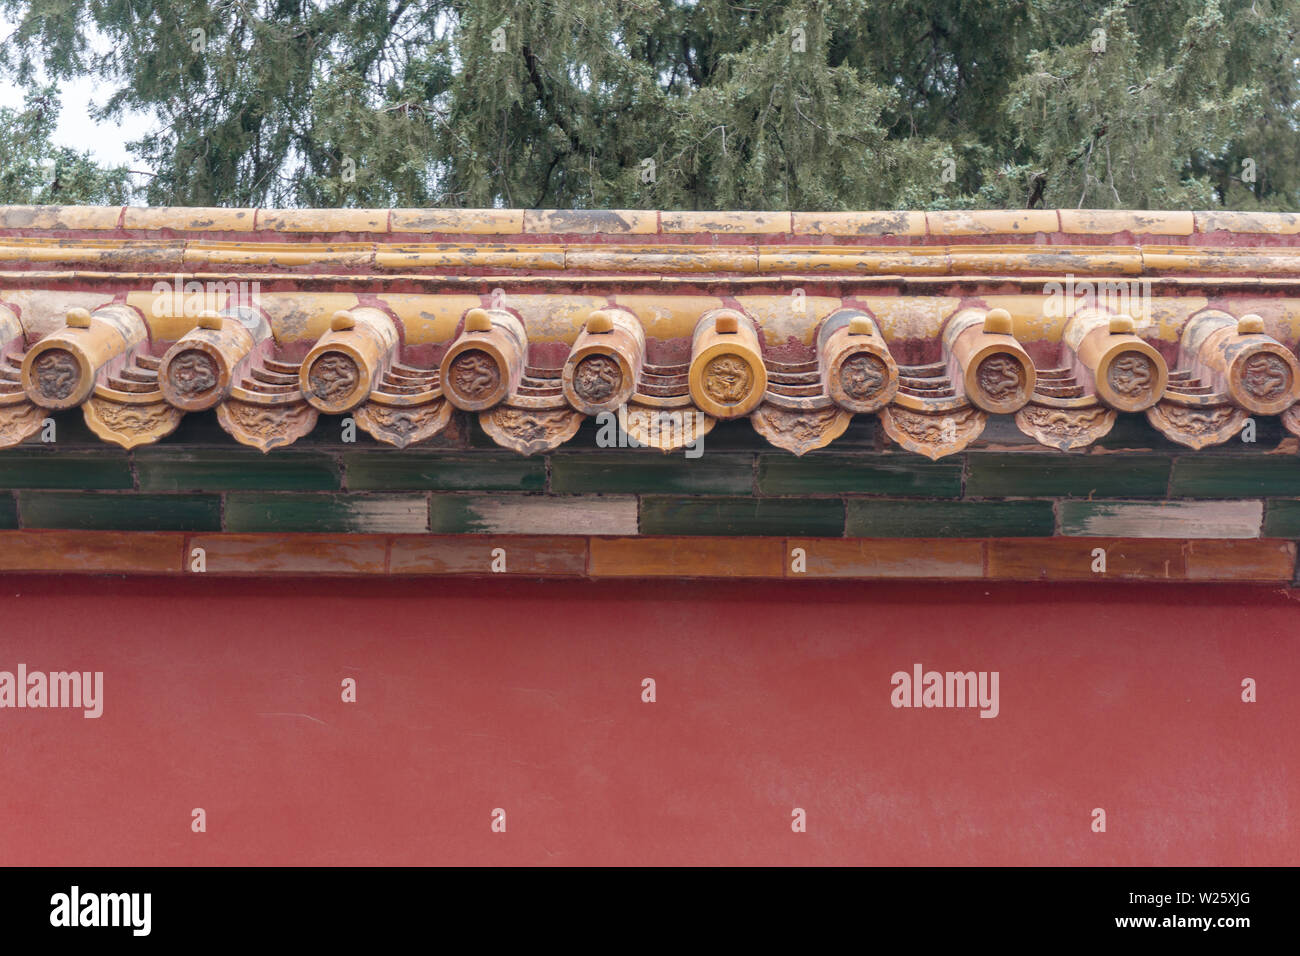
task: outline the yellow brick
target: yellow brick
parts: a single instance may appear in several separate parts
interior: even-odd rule
[[[391,310],[403,324],[405,345],[442,344],[453,340],[458,323],[469,309],[482,306],[482,298],[477,295],[441,295],[387,294],[379,296],[380,302]]]
[[[257,211],[257,230],[263,231],[302,233],[371,232],[384,233],[388,231],[388,210],[336,209],[262,210]]]
[[[974,235],[1056,233],[1059,227],[1057,212],[1053,210],[982,210],[976,211],[953,210],[926,212],[928,231],[934,237]]]
[[[83,230],[115,230],[121,217],[122,207],[63,206],[0,206],[0,229]]]
[[[1112,210],[1060,210],[1061,231],[1067,233],[1103,235],[1127,232],[1134,233],[1187,236],[1192,234],[1194,226],[1194,217],[1191,212]]]
[[[526,324],[530,342],[573,342],[591,312],[607,305],[609,301],[604,297],[569,294],[520,294],[508,292],[501,299],[501,307],[516,313]]]
[[[761,246],[758,258],[758,271],[765,274],[780,273],[807,273],[819,275],[869,274],[878,275],[941,275],[949,272],[949,258],[945,249],[936,247],[881,247],[877,248],[856,246],[838,247],[822,246],[818,247],[781,247],[777,250]]]
[[[843,212],[793,213],[793,232],[798,235],[857,236],[861,235],[880,236],[896,235],[911,236],[922,236],[926,234],[926,214],[921,212]]]
[[[661,213],[661,227],[663,233],[717,233],[766,234],[787,233],[791,231],[791,214],[787,212],[719,212],[697,211],[673,211]]]
[[[747,314],[756,320],[760,327],[762,338],[767,345],[776,346],[785,345],[792,338],[806,345],[813,344],[818,325],[825,318],[843,306],[843,299],[831,297],[807,296],[797,302],[791,295],[773,296],[760,296],[738,295],[735,300]]]
[[[313,342],[330,329],[330,319],[336,311],[355,308],[360,304],[356,294],[340,293],[294,293],[261,292],[257,301],[269,317],[275,330],[277,342],[281,344],[303,341]]]
[[[1279,248],[1247,249],[1163,246],[1142,248],[1143,267],[1148,271],[1177,272],[1189,275],[1225,275],[1249,277],[1275,276],[1280,277],[1293,277],[1300,274],[1300,257],[1295,250]]]
[[[542,244],[513,246],[453,244],[423,244],[416,246],[381,245],[375,255],[375,265],[379,268],[389,270],[478,267],[482,268],[563,270],[565,263],[565,254],[562,247]]]
[[[391,230],[395,233],[422,232],[485,235],[490,234],[500,235],[523,233],[524,210],[496,209],[431,209],[396,209],[392,211]]]
[[[614,303],[632,311],[642,323],[648,337],[658,339],[690,338],[699,319],[705,312],[723,307],[725,303],[722,298],[691,295],[656,296],[640,295],[616,295],[610,296]]]
[[[655,234],[658,230],[658,213],[653,211],[615,210],[529,210],[524,212],[524,232],[534,234]]]
[[[1053,246],[964,244],[949,247],[948,256],[953,274],[995,274],[1026,273],[1036,276],[1139,274],[1143,266],[1142,256],[1137,247],[1125,246]]]
[[[1284,234],[1289,235],[1300,233],[1300,214],[1290,213],[1217,211],[1202,211],[1194,213],[1197,232],[1204,233],[1219,231],[1238,233]]]
[[[749,272],[756,268],[758,248],[749,244],[717,246],[665,246],[632,248],[622,244],[607,244],[598,246],[570,246],[565,255],[566,267],[570,269],[647,273]]]
[[[187,267],[193,269],[204,267],[223,269],[235,266],[263,266],[281,268],[304,266],[316,266],[322,268],[356,268],[370,266],[374,262],[373,245],[368,243],[339,243],[335,244],[250,242],[246,243],[205,243],[199,239],[186,243],[184,261]]]
[[[251,231],[254,227],[256,211],[251,209],[243,209],[208,207],[183,208],[179,207],[127,207],[123,227],[128,230],[172,230],[181,232],[230,231]]]

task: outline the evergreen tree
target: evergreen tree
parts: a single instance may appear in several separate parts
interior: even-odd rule
[[[133,194],[131,176],[125,167],[105,168],[96,163],[89,151],[78,153],[70,148],[53,146],[51,140],[59,115],[59,101],[56,87],[33,89],[28,93],[22,111],[0,107],[0,204],[125,204]]]
[[[110,119],[129,107],[158,118],[155,131],[132,148],[158,174],[141,185],[145,201],[171,205],[459,206],[851,209],[1051,206],[1300,208],[1300,0],[754,0],[0,0],[0,7],[19,27],[0,49],[0,65],[22,83],[96,76],[111,93],[103,112]]]

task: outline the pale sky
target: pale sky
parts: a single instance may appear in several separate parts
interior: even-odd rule
[[[123,116],[121,122],[96,123],[88,115],[89,104],[101,105],[108,100],[114,90],[99,86],[96,80],[88,77],[60,83],[62,108],[53,141],[56,145],[69,147],[79,152],[89,150],[98,163],[109,165],[127,165],[130,169],[152,171],[139,160],[132,158],[126,147],[127,142],[144,137],[154,125],[148,115],[135,113]],[[26,91],[5,78],[0,78],[0,107],[21,109]],[[15,27],[12,22],[0,19],[0,36],[8,37]]]

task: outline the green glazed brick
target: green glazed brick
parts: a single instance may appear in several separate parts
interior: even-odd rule
[[[1293,455],[1251,456],[1246,460],[1224,456],[1184,456],[1175,461],[1171,486],[1171,497],[1218,498],[1272,496],[1300,496],[1300,461]]]
[[[958,537],[966,538],[1051,536],[1054,532],[1055,522],[1052,501],[928,501],[885,499],[848,499],[847,504],[846,534],[853,537],[894,538]]]
[[[634,495],[495,495],[433,494],[430,503],[430,529],[433,533],[450,534],[494,533],[499,534],[539,534],[636,535],[638,503]]]
[[[1300,539],[1300,500],[1288,499],[1268,499],[1265,503],[1265,513],[1262,536],[1268,538],[1287,538]]]
[[[745,453],[706,454],[693,460],[678,453],[665,454],[653,449],[624,451],[599,449],[585,454],[556,454],[551,457],[551,491],[558,493],[597,492],[622,493],[658,493],[747,495],[751,493],[754,479],[753,456]]]
[[[182,495],[43,491],[20,491],[17,497],[23,528],[93,530],[151,531],[220,531],[221,506],[220,497],[215,495]]]
[[[17,511],[17,503],[14,494],[0,494],[0,529],[14,529],[18,528]]]
[[[96,449],[59,448],[57,444],[39,446],[20,446],[0,451],[0,488],[63,489],[87,490],[96,489],[131,489],[133,484],[129,458],[124,450],[108,448],[102,445]]]
[[[699,535],[842,536],[844,527],[844,503],[837,499],[793,498],[683,498],[649,496],[641,498],[640,529],[642,534]]]
[[[225,529],[232,532],[346,532],[369,533],[418,533],[428,531],[428,501],[423,495],[293,493],[265,494],[236,492],[226,495]]]
[[[962,466],[957,458],[932,461],[910,454],[823,455],[816,457],[769,454],[759,456],[758,483],[760,495],[781,495],[871,494],[887,496],[956,497],[961,493]]]
[[[333,457],[320,453],[304,453],[293,450],[279,450],[265,455],[253,449],[236,448],[200,449],[151,446],[134,450],[134,457],[140,490],[147,491],[186,492],[192,491],[287,490],[339,490],[341,486],[341,466]]]
[[[1128,498],[1165,497],[1169,484],[1171,458],[1159,455],[1064,455],[1057,452],[1035,453],[1020,454],[969,453],[965,496],[978,498],[1001,497],[1123,497]]]
[[[442,454],[403,450],[376,450],[368,452],[351,452],[343,455],[346,485],[350,491],[383,491],[424,490],[447,491],[541,491],[545,489],[546,467],[543,455],[525,457],[515,453],[499,454],[488,452],[464,454]]]

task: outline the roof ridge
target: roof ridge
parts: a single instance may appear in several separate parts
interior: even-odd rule
[[[311,235],[367,234],[372,235],[624,236],[712,236],[955,237],[1055,235],[1187,237],[1206,234],[1235,235],[1300,236],[1300,213],[1239,211],[1032,209],[827,211],[710,211],[411,208],[369,209],[95,206],[0,206],[0,232],[221,233]]]

